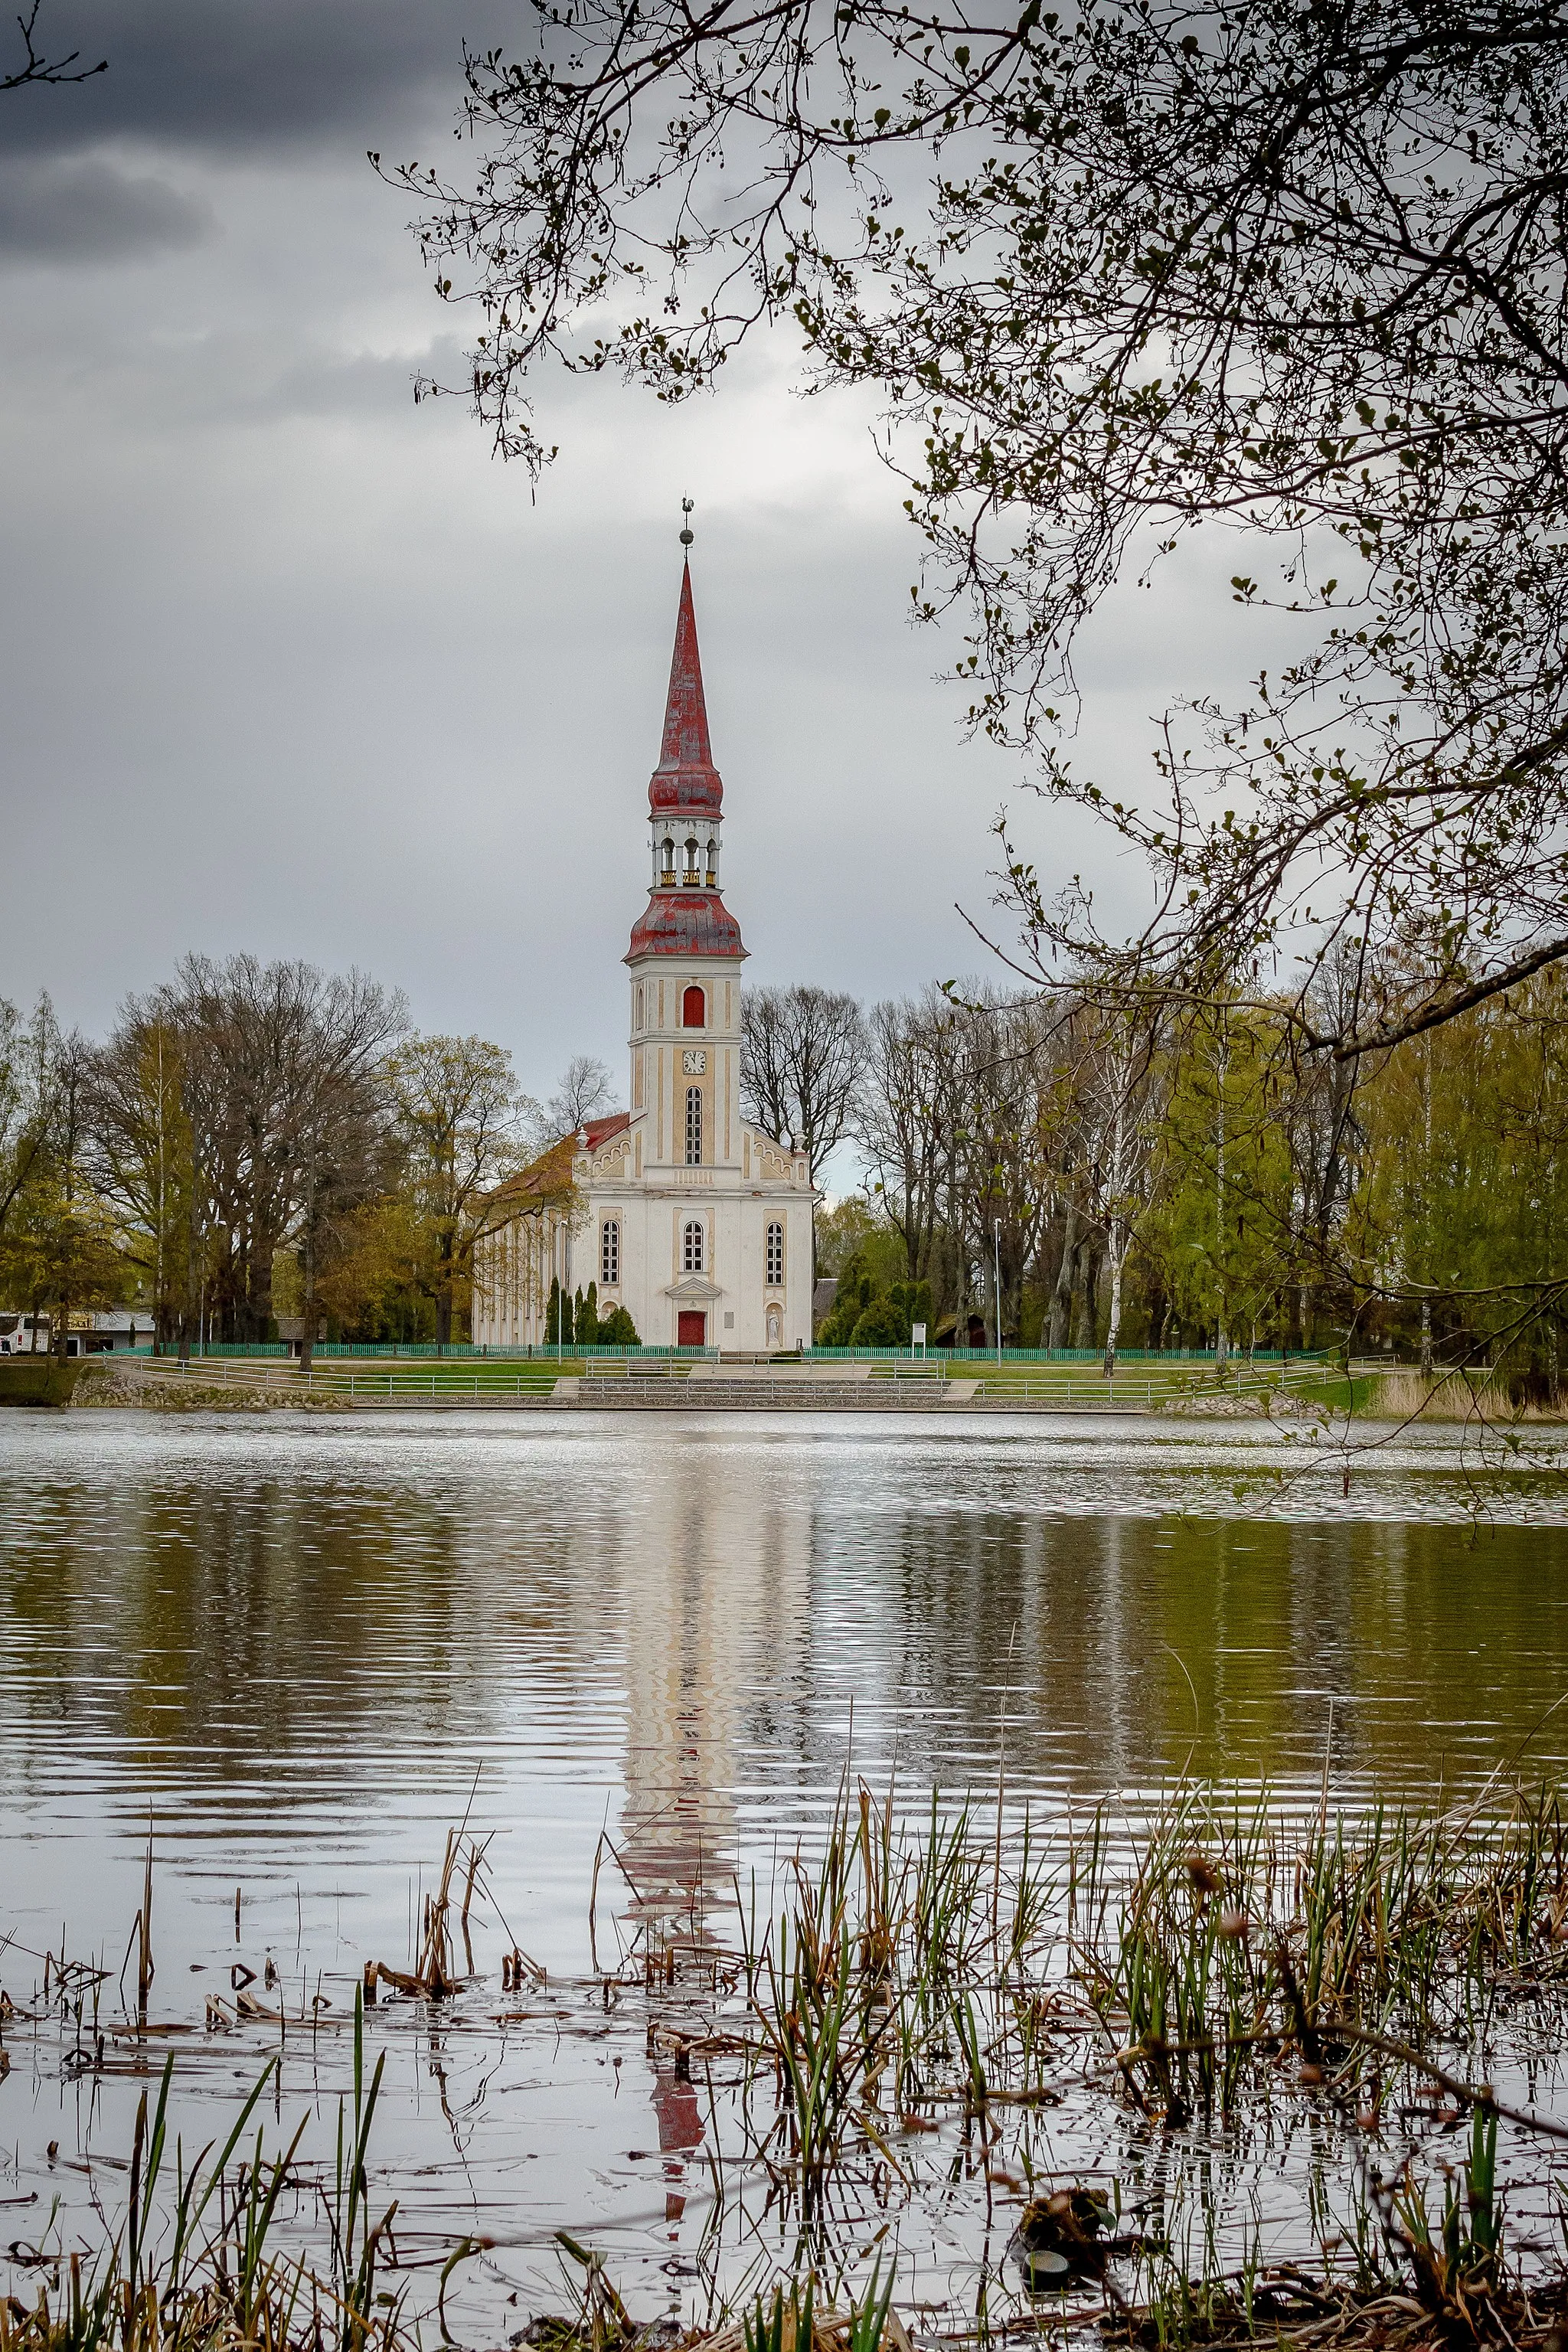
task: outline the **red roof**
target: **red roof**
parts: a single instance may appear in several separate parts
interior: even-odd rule
[[[521,1212],[537,1203],[546,1205],[567,1198],[572,1187],[572,1163],[579,1147],[575,1131],[557,1139],[533,1161],[480,1198],[475,1209],[484,1225],[505,1221],[506,1211],[515,1205]],[[632,1115],[628,1110],[584,1122],[590,1153],[630,1126]]]
[[[745,958],[739,924],[716,891],[658,891],[650,895],[648,906],[634,928],[626,961],[629,963],[647,955]]]
[[[683,571],[659,765],[650,780],[649,804],[655,814],[679,810],[715,815],[721,811],[722,786],[711,757],[689,565]]]

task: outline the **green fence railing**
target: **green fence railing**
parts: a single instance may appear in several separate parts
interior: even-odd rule
[[[503,1347],[456,1342],[447,1344],[389,1342],[317,1342],[312,1353],[316,1361],[558,1362],[563,1360],[620,1361],[718,1360],[720,1349],[652,1345],[610,1346],[544,1343]],[[813,1348],[786,1351],[788,1360],[819,1363],[942,1363],[995,1366],[997,1349],[932,1346],[926,1348]],[[291,1359],[299,1350],[289,1341],[207,1342],[191,1347],[192,1359]],[[1092,1365],[1103,1362],[1104,1349],[1003,1349],[1002,1365]],[[1215,1360],[1214,1349],[1117,1349],[1118,1366],[1213,1366]],[[1237,1365],[1304,1365],[1330,1361],[1331,1350],[1231,1349],[1225,1360],[1227,1371]],[[150,1343],[113,1352],[149,1358],[154,1351]]]
[[[816,1346],[801,1351],[805,1360],[826,1361],[928,1360],[995,1365],[999,1356],[995,1347],[978,1349],[931,1344],[922,1350],[910,1348],[829,1348]],[[1087,1364],[1103,1362],[1104,1346],[1089,1349],[1020,1349],[1005,1346],[1000,1354],[1004,1364],[1047,1363]],[[1214,1364],[1215,1349],[1134,1349],[1117,1347],[1117,1364]],[[1230,1349],[1225,1360],[1226,1370],[1237,1363],[1306,1363],[1326,1360],[1331,1350],[1243,1350]]]
[[[566,1359],[655,1360],[713,1360],[721,1353],[717,1349],[671,1346],[580,1346],[573,1342],[494,1347],[466,1343],[347,1342],[320,1341],[312,1350],[315,1360],[415,1360],[424,1362],[523,1361],[553,1362]],[[291,1359],[300,1352],[294,1343],[279,1341],[210,1342],[192,1344],[192,1360]],[[155,1352],[150,1343],[114,1352],[149,1358]],[[173,1346],[160,1351],[166,1357],[178,1352]]]

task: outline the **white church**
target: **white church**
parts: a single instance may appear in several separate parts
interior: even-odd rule
[[[723,787],[712,762],[688,562],[683,573],[660,760],[649,784],[651,875],[648,904],[634,926],[625,961],[630,973],[630,1111],[589,1122],[486,1199],[474,1261],[472,1340],[499,1348],[543,1343],[552,1280],[569,1295],[595,1282],[601,1318],[619,1304],[629,1312],[642,1343],[769,1354],[811,1342],[813,1187],[805,1154],[783,1147],[743,1118],[740,1100],[742,938],[720,890]]]

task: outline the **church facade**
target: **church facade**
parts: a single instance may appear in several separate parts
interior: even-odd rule
[[[474,1260],[473,1341],[496,1348],[543,1343],[552,1281],[568,1294],[596,1284],[600,1316],[623,1305],[644,1342],[768,1354],[811,1342],[813,1191],[806,1157],[763,1134],[742,1116],[740,1089],[743,942],[721,891],[722,783],[712,763],[689,565],[683,571],[660,760],[648,786],[650,892],[624,958],[629,973],[630,1110],[590,1122],[487,1198]]]

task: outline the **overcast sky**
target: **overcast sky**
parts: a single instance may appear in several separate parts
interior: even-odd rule
[[[542,434],[563,452],[536,494],[455,402],[414,407],[411,377],[459,356],[406,229],[407,205],[372,175],[364,150],[427,160],[458,119],[460,47],[521,34],[522,0],[47,0],[39,30],[110,68],[86,86],[0,95],[4,739],[0,993],[25,1003],[47,986],[65,1019],[101,1034],[124,993],[156,982],[186,948],[356,964],[405,989],[422,1028],[482,1032],[511,1048],[523,1083],[542,1094],[574,1051],[625,1063],[626,934],[646,897],[646,782],[658,752],[679,577],[679,497],[697,500],[694,578],[715,755],[726,782],[727,888],[761,980],[813,979],[873,998],[978,968],[954,901],[987,918],[995,811],[1009,803],[1046,877],[1090,871],[1110,902],[1136,914],[1146,891],[1083,823],[1027,803],[1016,764],[961,733],[962,694],[936,681],[943,645],[904,621],[920,548],[871,446],[868,404],[797,396],[795,347],[783,334],[726,372],[721,393],[676,411],[605,380],[541,384]],[[1146,590],[1120,592],[1085,647],[1083,764],[1109,782],[1145,788],[1150,716],[1171,695],[1247,667],[1219,581],[1236,563],[1218,549]]]

